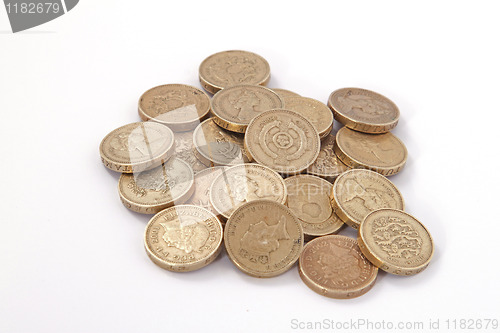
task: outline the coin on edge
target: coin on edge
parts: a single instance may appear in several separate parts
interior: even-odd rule
[[[187,162],[178,158],[171,158],[168,162],[153,169],[137,173],[129,174],[122,174],[119,180],[118,188],[120,197],[123,204],[128,208],[136,212],[146,214],[154,214],[170,206],[184,203],[192,194],[194,190],[194,174],[192,169]]]
[[[298,259],[303,247],[303,230],[300,222],[294,214],[284,205],[270,200],[257,200],[245,204],[236,209],[227,222],[224,233],[224,242],[229,258],[243,272],[254,277],[265,278],[277,276],[290,269]]]
[[[402,141],[391,133],[377,134],[369,134],[358,132],[343,126],[337,133],[334,150],[339,159],[345,164],[352,168],[366,168],[378,172],[383,175],[388,176],[394,175],[401,171],[407,161],[408,153],[406,148]]]
[[[139,98],[138,108],[141,119],[145,121],[150,120],[164,124],[168,126],[174,131],[186,131],[194,129],[200,122],[200,120],[204,118],[208,115],[210,108],[210,97],[200,89],[188,85],[178,84],[166,84],[149,89]]]
[[[321,147],[320,152],[317,158],[313,164],[307,169],[307,173],[326,179],[328,181],[333,183],[338,175],[350,169],[350,167],[346,166],[335,154],[333,149],[335,141],[335,134],[331,132],[321,143]]]
[[[285,101],[286,98],[289,97],[300,97],[300,95],[296,93],[285,89],[277,88],[269,88],[276,93]]]
[[[364,294],[372,288],[377,278],[378,269],[364,256],[355,240],[346,236],[336,235],[331,235],[317,238],[309,242],[304,248],[299,260],[299,274],[304,283],[312,290],[321,295],[332,298],[341,299],[355,298]]]
[[[195,174],[194,179],[194,191],[192,195],[185,204],[190,204],[202,207],[210,211],[215,214],[217,213],[210,202],[210,189],[211,185],[215,178],[221,174],[226,167],[219,166],[205,169]]]
[[[344,88],[333,91],[329,97],[328,105],[333,112],[335,119],[349,128],[358,131],[368,133],[385,133],[396,127],[400,114],[398,107],[389,99],[375,92],[369,90],[357,88]]]
[[[252,52],[237,50],[231,50],[213,54],[201,62],[199,69],[199,77],[202,87],[209,92],[214,94],[221,89],[240,84],[266,85],[270,78],[270,67],[267,61],[262,57]]]
[[[390,208],[404,210],[404,201],[402,195],[393,183],[385,177],[373,171],[357,169],[353,169],[345,172],[338,177],[333,185],[330,197],[334,211],[343,221],[354,229],[358,229],[361,223],[369,213],[375,210],[383,208]]]
[[[276,109],[261,113],[251,121],[246,131],[244,140],[245,146],[250,157],[258,163],[267,166],[276,171],[282,174],[290,175],[297,174],[303,171],[313,164],[319,154],[320,148],[320,138],[314,126],[303,116],[293,111],[281,109]]]
[[[99,148],[102,162],[106,167],[114,171],[125,173],[140,172],[157,166],[165,162],[171,157],[174,152],[174,136],[172,131],[166,126],[158,123],[150,122],[136,122],[118,128],[109,133],[102,141]]]
[[[183,132],[174,132],[175,145],[175,149],[174,156],[175,156],[187,162],[192,168],[195,174],[200,171],[205,169],[208,167],[197,158],[193,142],[193,132],[189,131]]]
[[[212,213],[203,208],[191,205],[179,205],[164,210],[153,216],[147,225],[144,238],[146,251],[150,259],[157,265],[170,271],[180,272],[193,271],[201,268],[212,262],[220,254],[223,234],[222,226],[218,218]]]
[[[358,239],[361,249],[364,254],[374,265],[387,272],[392,274],[409,276],[416,274],[424,270],[428,265],[434,253],[434,246],[433,241],[429,232],[422,223],[409,214],[399,210],[391,209],[381,209],[373,212],[368,215],[361,224],[358,234]]]
[[[287,205],[291,210],[299,219],[302,225],[304,232],[304,236],[309,238],[331,234],[336,232],[341,228],[344,223],[334,212],[331,205],[330,196],[331,189],[333,185],[324,179],[310,175],[298,175],[289,177],[284,180],[287,187]]]

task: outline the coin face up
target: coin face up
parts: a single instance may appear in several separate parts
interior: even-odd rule
[[[109,133],[102,141],[99,148],[102,162],[108,168],[114,171],[125,173],[139,172],[150,169],[165,162],[171,157],[174,152],[174,136],[172,131],[166,126],[161,124],[150,122],[139,122],[126,125],[118,128]]]
[[[284,205],[269,200],[258,200],[245,204],[234,211],[226,224],[224,235],[224,241],[227,252],[232,262],[242,271],[254,277],[274,277],[287,271],[298,259],[303,247],[303,233],[301,224],[292,212]]]
[[[193,141],[193,132],[189,131],[183,132],[174,132],[175,145],[175,149],[174,156],[187,162],[191,167],[195,173],[196,173],[207,168],[207,166],[200,161],[196,156]]]
[[[302,97],[286,97],[284,100],[286,109],[297,112],[310,121],[317,131],[321,139],[325,138],[330,132],[333,126],[333,115],[329,108],[324,104],[312,98]]]
[[[331,132],[321,143],[321,147],[320,152],[317,158],[313,164],[307,169],[307,173],[323,178],[333,183],[338,175],[350,169],[350,168],[340,161],[334,152],[335,134]]]
[[[146,251],[151,260],[159,266],[170,271],[181,272],[191,271],[199,269],[211,263],[220,253],[223,234],[221,223],[215,215],[201,207],[189,205],[179,205],[164,210],[155,215],[149,222],[146,228],[144,238]]]
[[[126,207],[136,212],[146,214],[155,214],[162,210],[175,204],[182,204],[190,197],[194,189],[194,174],[192,169],[188,163],[178,158],[171,158],[168,162],[150,170],[132,174],[122,174],[120,178],[118,187],[121,200]]]
[[[220,126],[230,131],[241,133],[245,133],[246,128],[251,120],[263,112],[268,110],[282,107],[283,103],[281,99],[276,93],[269,89],[261,86],[249,85],[239,85],[224,89],[216,94],[212,99],[211,104],[211,108],[213,115],[213,120]]]
[[[279,109],[264,112],[253,119],[249,125],[245,137],[245,146],[250,156],[258,163],[267,166],[280,173],[290,175],[297,174],[303,171],[313,164],[319,154],[320,148],[320,139],[316,130],[308,120],[298,113],[289,110]]]
[[[218,176],[227,168],[219,166],[205,169],[195,174],[194,181],[194,191],[192,195],[186,203],[202,207],[215,214],[217,214],[211,203],[209,194],[211,185],[217,176]]]
[[[203,88],[213,94],[222,89],[241,84],[260,85],[266,85],[270,78],[270,68],[268,62],[260,56],[252,52],[237,50],[231,50],[217,53],[208,57],[200,64],[199,71],[199,78]]]
[[[358,131],[368,133],[385,133],[391,130],[397,125],[400,114],[399,110],[395,104],[387,98],[379,94],[369,90],[356,88],[344,88],[332,92],[329,98],[328,105],[334,113],[335,119],[349,128]]]
[[[276,93],[281,97],[284,102],[286,98],[291,97],[300,97],[300,95],[294,92],[285,89],[275,88],[270,89],[272,90]]]
[[[366,168],[380,173],[386,176],[394,175],[402,170],[407,160],[408,153],[404,144],[395,136],[391,133],[379,134],[378,135],[362,133],[343,127],[337,132],[334,150],[339,159],[345,164],[352,168]]]
[[[217,125],[212,118],[210,118],[201,123],[194,131],[193,138],[197,158],[203,163],[208,166],[223,165],[233,165],[250,162],[250,160],[244,147],[244,138],[243,134],[227,131]]]
[[[206,93],[199,89],[191,86],[180,84],[168,84],[152,88],[145,92],[140,98],[138,108],[140,117],[145,121],[150,120],[164,124],[168,126],[175,131],[185,131],[194,129],[208,113],[210,109],[210,99]]]
[[[315,176],[307,175],[297,175],[285,179],[288,194],[287,205],[291,210],[299,219],[303,227],[305,237],[310,236],[322,236],[337,232],[341,228],[344,223],[334,212],[329,198],[333,185],[324,179]]]
[[[371,213],[365,218],[360,227],[358,234],[358,241],[363,252],[368,259],[377,266],[391,274],[402,275],[414,275],[424,270],[428,265],[432,257],[434,250],[433,241],[429,232],[422,223],[409,214],[399,210],[389,209],[381,209]]]
[[[383,208],[404,209],[404,202],[401,194],[393,183],[385,177],[375,172],[368,170],[353,169],[345,172],[338,177],[333,186],[330,197],[332,200],[332,206],[337,215],[347,224],[357,230],[366,216],[373,211]]]
[[[304,248],[299,260],[299,270],[300,276],[305,284],[311,289],[319,294],[328,297],[342,299],[354,298],[362,295],[371,289],[376,280],[378,269],[365,258],[355,240],[348,237],[337,235],[332,235],[317,238],[309,242]]]
[[[236,208],[248,202],[264,199],[277,202],[282,204],[286,203],[287,195],[286,186],[281,176],[272,170],[264,166],[256,164],[241,164],[227,169],[220,175],[216,177],[211,186],[210,191],[210,200],[213,206],[220,216],[226,219],[231,215]]]

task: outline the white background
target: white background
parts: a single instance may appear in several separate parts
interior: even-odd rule
[[[399,322],[438,319],[444,332],[447,318],[499,318],[499,182],[498,171],[500,64],[498,7],[494,1],[420,1],[411,3],[399,1],[184,1],[113,1],[83,0],[65,16],[23,33],[11,34],[5,9],[0,7],[0,120],[1,159],[0,204],[0,332],[146,332],[209,331],[281,332],[292,331],[292,320],[305,321],[367,319]],[[321,297],[307,288],[300,279],[296,267],[274,279],[256,279],[239,272],[224,254],[207,268],[185,274],[167,272],[151,263],[143,248],[143,232],[149,217],[133,213],[122,206],[117,193],[118,175],[102,167],[97,149],[102,138],[114,128],[138,120],[137,99],[147,88],[166,83],[183,83],[198,86],[198,64],[210,54],[229,49],[242,49],[257,52],[270,62],[272,78],[268,86],[288,89],[325,102],[333,90],[348,86],[368,88],[390,97],[401,109],[401,121],[393,133],[402,139],[410,152],[407,167],[391,179],[404,195],[408,210],[426,225],[434,237],[436,253],[428,269],[414,277],[397,277],[381,272],[372,291],[354,300],[337,300]],[[346,228],[341,234],[356,235]]]

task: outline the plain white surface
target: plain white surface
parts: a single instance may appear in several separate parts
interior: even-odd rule
[[[0,9],[0,136],[1,140],[0,305],[0,332],[146,332],[211,331],[278,332],[293,331],[292,320],[307,321],[366,319],[400,322],[440,319],[442,331],[446,318],[499,318],[498,211],[498,169],[500,65],[498,5],[493,1],[472,2],[328,1],[287,2],[257,1],[207,1],[201,2],[84,0],[65,16],[23,33],[11,34],[4,8]],[[391,179],[404,195],[408,211],[422,221],[433,234],[437,250],[429,268],[417,276],[404,278],[381,273],[372,291],[355,300],[326,299],[309,290],[300,280],[296,267],[274,279],[256,279],[240,273],[224,254],[206,268],[189,274],[175,274],[156,267],[147,257],[143,247],[143,232],[149,217],[134,214],[121,205],[117,191],[118,175],[102,167],[97,149],[102,138],[116,127],[139,120],[136,107],[139,96],[150,87],[166,83],[183,83],[199,86],[197,75],[200,62],[210,54],[231,48],[253,51],[269,60],[272,76],[269,86],[284,88],[325,102],[332,90],[348,86],[368,88],[390,97],[401,109],[401,122],[393,132],[404,141],[410,154],[406,169]],[[354,237],[355,232],[345,229],[340,233]]]

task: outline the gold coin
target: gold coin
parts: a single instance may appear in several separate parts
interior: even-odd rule
[[[270,78],[270,68],[268,62],[260,56],[252,52],[237,50],[225,51],[214,54],[208,57],[200,64],[199,71],[199,78],[203,88],[213,94],[222,89],[241,84],[266,85]]]
[[[289,110],[279,109],[275,109],[263,113],[254,118],[249,125],[244,140],[245,146],[249,155],[258,163],[267,166],[280,173],[290,175],[299,173],[303,171],[313,164],[319,154],[320,148],[320,138],[315,128],[308,120],[298,113]]]
[[[241,271],[252,276],[262,278],[273,277],[283,273],[292,267],[298,259],[303,247],[303,233],[301,223],[294,214],[285,206],[276,202],[267,200],[258,200],[247,203],[236,209],[226,223],[224,235],[224,242],[229,258]]]
[[[153,216],[146,227],[144,239],[146,252],[151,260],[157,265],[170,271],[181,272],[191,271],[199,269],[209,264],[217,257],[221,250],[221,245],[223,234],[222,225],[216,216],[212,213],[203,208],[190,205],[179,205],[164,210]]]
[[[400,112],[396,105],[389,99],[379,94],[369,90],[356,88],[342,88],[331,93],[328,104],[334,114],[335,119],[349,128],[358,131],[368,133],[386,133],[395,127],[398,123]]]
[[[401,194],[393,183],[385,177],[375,172],[368,170],[353,169],[345,172],[338,177],[333,186],[330,196],[333,208],[336,213],[343,221],[354,229],[358,229],[360,224],[368,214],[375,210],[383,208],[390,208],[404,210],[404,202]]]
[[[194,179],[194,191],[192,195],[186,203],[202,207],[210,211],[215,214],[219,214],[215,210],[210,202],[210,187],[216,177],[220,175],[226,167],[219,166],[205,169],[195,174]]]
[[[317,131],[321,139],[325,138],[331,132],[333,125],[333,115],[329,108],[324,104],[312,98],[302,97],[286,97],[284,100],[285,108],[288,110],[294,111],[300,114],[310,121]]]
[[[270,89],[261,86],[249,85],[239,85],[224,89],[213,96],[211,103],[211,108],[214,122],[221,127],[233,132],[244,133],[250,121],[255,117],[263,112],[268,110],[282,107],[283,103],[280,97]]]
[[[174,152],[174,139],[173,132],[166,126],[161,124],[150,122],[139,122],[126,125],[118,128],[109,133],[102,141],[99,148],[102,162],[106,167],[114,171],[125,173],[140,172],[157,166],[165,162],[171,157]]]
[[[195,150],[193,142],[193,132],[190,131],[186,132],[174,132],[175,146],[175,151],[174,156],[175,156],[185,161],[190,165],[196,175],[197,171],[198,172],[207,168],[207,166],[200,161],[195,154]]]
[[[345,236],[335,235],[331,235],[317,238],[309,242],[304,248],[299,260],[299,274],[304,283],[311,289],[317,293],[324,296],[339,299],[345,299],[354,298],[363,295],[371,289],[376,280],[378,269],[365,258],[355,240]]]
[[[263,199],[274,201],[282,204],[286,204],[287,195],[286,186],[282,177],[274,171],[264,166],[256,164],[241,164],[227,169],[220,175],[216,177],[211,186],[210,191],[210,201],[215,209],[223,218],[227,219],[236,208],[248,202]]]
[[[434,250],[433,241],[429,232],[422,223],[409,214],[399,210],[391,209],[380,209],[369,214],[361,224],[358,234],[358,241],[362,251],[369,260],[376,266],[389,273],[399,275],[414,275],[424,270],[428,265],[432,257]]]
[[[287,199],[287,205],[299,219],[303,228],[305,237],[313,237],[331,234],[336,232],[341,228],[344,223],[333,211],[330,200],[330,195],[333,185],[324,179],[310,175],[297,175],[285,179],[288,194]]]
[[[126,207],[136,212],[146,214],[155,214],[162,210],[175,204],[182,204],[190,197],[194,189],[194,174],[192,169],[188,163],[178,158],[172,158],[166,163],[153,169],[133,174],[122,174],[120,178],[118,187],[121,200]]]
[[[313,164],[307,169],[307,173],[323,178],[333,183],[338,175],[350,169],[350,168],[341,162],[335,154],[333,149],[335,141],[335,134],[331,132],[321,143],[321,147],[320,152],[317,158]]]
[[[368,134],[359,132],[343,127],[337,132],[334,150],[339,159],[345,164],[352,168],[364,168],[372,170],[386,176],[390,176],[400,172],[406,163],[408,154],[405,145],[395,136],[391,133],[379,134]]]
[[[138,107],[140,118],[146,121],[150,120],[164,124],[168,126],[175,131],[186,131],[194,129],[200,123],[200,119],[206,117],[210,109],[210,99],[206,93],[199,89],[188,85],[178,84],[168,84],[155,87],[148,90],[140,97]]]
[[[201,123],[194,131],[193,139],[197,158],[207,166],[224,165],[234,165],[249,162],[250,160],[245,150],[243,141],[244,137],[243,134],[231,132],[223,129],[215,123],[213,118],[210,118]]]
[[[300,95],[296,93],[285,89],[275,88],[271,88],[271,90],[278,94],[282,99],[284,102],[286,98],[291,97],[300,97]]]

